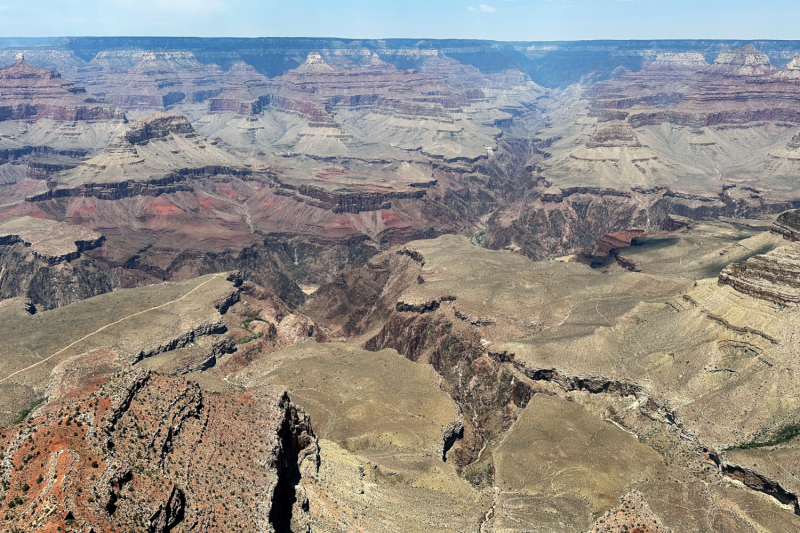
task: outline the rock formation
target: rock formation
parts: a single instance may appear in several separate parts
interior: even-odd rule
[[[793,79],[800,79],[800,54],[796,54],[793,58],[787,65],[784,70],[776,73],[775,76],[777,77]]]
[[[707,68],[709,65],[701,53],[693,52],[681,52],[677,53],[671,52],[664,52],[657,55],[656,59],[651,65],[655,67],[666,67],[680,69],[697,69],[701,70]]]
[[[167,532],[184,527],[215,528],[221,519],[229,527],[282,531],[307,531],[307,504],[302,482],[316,473],[319,458],[317,443],[307,415],[280,390],[264,388],[236,394],[208,395],[191,381],[125,369],[116,378],[92,372],[87,379],[73,377],[66,397],[49,403],[23,430],[0,430],[4,480],[2,496],[9,505],[2,519],[5,526],[34,531],[75,527],[99,530],[145,528],[150,531]],[[96,363],[108,365],[113,352]]]
[[[39,218],[21,217],[0,220],[0,255],[3,274],[0,278],[0,296],[7,298],[23,297],[30,303],[29,311],[33,312],[60,307],[99,294],[113,290],[118,284],[113,275],[103,270],[84,254],[101,246],[106,238],[96,232],[80,227]]]
[[[27,63],[20,53],[14,64],[0,71],[0,120],[38,120],[47,118],[59,121],[85,121],[122,120],[123,116],[115,107],[104,103],[86,92],[84,88],[62,79],[60,74],[50,70],[34,67]]]
[[[42,195],[31,197],[30,201],[69,196],[96,196],[100,198],[117,198],[141,194],[157,195],[167,191],[180,190],[184,181],[192,176],[245,173],[239,162],[231,155],[215,147],[213,143],[197,135],[188,120],[183,116],[155,113],[147,117],[137,119],[127,130],[122,133],[99,155],[82,163],[76,167],[50,177],[50,190]]]
[[[625,147],[639,148],[642,146],[632,128],[629,124],[605,124],[595,129],[585,146],[588,148],[602,148]]]
[[[710,67],[710,71],[717,73],[726,75],[747,76],[758,76],[772,73],[776,71],[775,67],[771,65],[768,56],[751,45],[740,48],[721,52]]]
[[[100,54],[83,68],[77,70],[76,79],[87,86],[95,94],[106,97],[109,101],[124,109],[150,109],[161,110],[179,103],[200,103],[218,94],[222,88],[222,71],[217,65],[204,65],[197,60],[191,51],[153,51],[131,50],[118,52],[116,55]]]
[[[592,266],[597,266],[601,264],[611,255],[615,256],[619,262],[618,252],[620,248],[626,248],[633,245],[640,244],[648,233],[642,230],[634,229],[624,231],[609,233],[599,238],[593,246],[581,251],[577,256],[577,260]]]
[[[753,297],[785,305],[800,303],[800,248],[794,244],[777,248],[764,255],[757,255],[744,262],[732,264],[723,270],[719,277],[719,283],[729,285],[738,291]],[[774,231],[783,235],[790,240],[795,240],[796,234],[793,225],[797,222],[795,210],[783,214],[775,224]]]
[[[790,241],[800,241],[800,211],[796,210],[787,211],[778,216],[772,226],[771,231],[781,235],[786,239]]]

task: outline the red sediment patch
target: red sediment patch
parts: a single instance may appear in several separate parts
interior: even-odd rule
[[[145,208],[145,213],[164,216],[176,214],[185,212],[178,205],[162,197],[159,197],[154,199],[150,205]]]
[[[219,203],[215,200],[211,198],[200,198],[202,199],[198,199],[198,203],[201,207],[209,209],[213,209],[217,207]]]
[[[90,218],[97,213],[97,204],[95,198],[81,198],[77,201],[70,204],[67,217],[74,221],[78,221],[85,218]]]
[[[329,167],[322,170],[315,175],[314,179],[322,181],[326,181],[337,178],[342,177],[348,174],[348,171],[340,168],[333,167]]]
[[[230,184],[226,183],[221,183],[216,185],[216,192],[221,195],[235,200],[239,196],[237,192],[233,190]]]
[[[392,222],[401,220],[400,219],[400,218],[397,214],[392,211],[381,211],[381,218],[384,223]]]

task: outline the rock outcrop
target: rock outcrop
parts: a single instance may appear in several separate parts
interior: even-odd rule
[[[639,148],[642,146],[633,129],[629,124],[620,123],[614,124],[605,124],[596,128],[592,133],[590,138],[585,145],[588,148],[602,148],[625,147]]]
[[[5,528],[44,531],[74,527],[86,530],[132,530],[140,528],[155,532],[169,532],[181,527],[215,530],[222,521],[227,527],[300,533],[308,531],[308,502],[303,485],[319,467],[318,448],[309,417],[278,388],[262,387],[243,392],[218,395],[205,394],[196,383],[180,378],[155,375],[146,370],[123,370],[117,377],[89,372],[82,379],[73,377],[71,394],[46,404],[21,431],[15,428],[0,431],[2,488],[0,495],[10,505],[0,518]]]
[[[183,183],[194,177],[224,174],[245,175],[250,174],[234,156],[218,148],[210,141],[197,134],[185,116],[155,113],[147,117],[137,119],[130,128],[123,132],[98,155],[75,167],[49,177],[49,192],[27,198],[33,202],[54,198],[76,196],[91,196],[114,199],[137,195],[157,195],[165,192],[191,189]]]
[[[679,69],[706,69],[709,65],[702,54],[698,52],[664,52],[657,55],[656,60],[650,64],[655,67],[665,67]]]
[[[777,69],[771,64],[768,56],[751,45],[746,45],[745,47],[721,52],[710,67],[710,71],[726,75],[747,76],[757,76],[774,73]]]
[[[740,292],[761,299],[785,305],[800,303],[800,246],[794,244],[778,248],[766,254],[753,257],[742,263],[734,263],[723,270],[719,277],[719,283],[729,285]]]
[[[777,77],[793,79],[800,79],[800,54],[796,54],[793,58],[787,65],[784,70],[776,73],[775,76]]]
[[[113,274],[102,269],[90,258],[85,257],[85,252],[96,249],[103,244],[105,237],[96,232],[81,227],[39,218],[25,217],[0,220],[0,298],[24,297],[30,302],[32,311],[39,311],[63,306],[76,301],[113,290],[119,284]]]
[[[621,260],[618,254],[621,248],[626,248],[633,245],[640,244],[644,237],[650,234],[644,230],[634,229],[610,233],[604,235],[597,240],[593,246],[583,250],[577,254],[577,260],[591,266],[599,266],[611,255],[615,256],[618,262]]]
[[[765,54],[749,45],[743,48],[721,52],[713,65],[706,67],[699,62],[703,57],[692,57],[684,67],[681,58],[669,56],[654,62],[639,72],[626,74],[617,79],[599,83],[589,91],[593,98],[591,106],[592,114],[604,120],[625,120],[636,128],[665,122],[694,128],[765,121],[784,121],[794,123],[800,122],[800,104],[792,73],[796,67],[791,62],[786,71],[778,72]]]
[[[779,215],[773,224],[771,230],[774,233],[781,235],[786,239],[790,241],[800,241],[800,210],[790,210]]]
[[[124,115],[116,108],[87,93],[85,89],[61,78],[60,74],[54,71],[35,67],[28,64],[20,54],[14,64],[0,71],[0,120],[21,120],[34,121],[47,118],[58,121],[124,121]]]
[[[44,219],[27,217],[11,218],[0,221],[0,245],[8,246],[19,243],[31,248],[35,256],[53,264],[78,258],[82,252],[99,247],[104,242],[104,236],[94,231],[79,227]]]
[[[223,71],[216,65],[205,65],[199,62],[192,52],[184,50],[160,51],[146,51],[134,49],[102,53],[76,72],[76,79],[87,86],[94,93],[105,97],[112,103],[124,109],[148,109],[161,110],[179,103],[199,103],[219,94],[222,89]]]

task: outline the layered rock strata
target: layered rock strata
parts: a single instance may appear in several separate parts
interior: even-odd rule
[[[797,244],[778,248],[766,254],[753,257],[742,263],[735,263],[724,269],[719,277],[719,283],[729,285],[738,291],[760,299],[766,300],[785,305],[800,303],[800,248]]]
[[[625,120],[636,128],[665,122],[695,128],[766,121],[773,121],[797,123],[800,119],[800,106],[792,73],[795,68],[791,62],[785,71],[778,72],[765,55],[749,45],[743,48],[720,53],[714,64],[707,67],[693,61],[682,67],[680,60],[673,65],[668,61],[657,61],[638,72],[624,75],[617,79],[597,84],[589,93],[594,97],[591,106],[592,114],[603,120]]]
[[[6,246],[21,242],[25,247],[30,247],[36,257],[41,258],[52,264],[64,261],[70,261],[79,257],[82,252],[99,247],[104,242],[104,237],[97,232],[68,224],[30,217],[9,218],[0,222],[0,245]]]
[[[729,75],[749,76],[769,74],[773,73],[777,70],[770,62],[768,56],[751,45],[747,45],[744,47],[728,51],[724,51],[719,54],[709,69],[713,72]]]
[[[60,74],[54,71],[30,66],[20,54],[13,65],[0,71],[0,120],[26,120],[33,121],[47,118],[59,121],[101,121],[105,120],[116,121],[124,120],[124,115],[117,109],[88,94],[84,88],[62,79]]]
[[[98,155],[82,163],[76,167],[49,177],[49,192],[27,198],[33,202],[54,198],[74,196],[94,196],[100,198],[116,199],[136,195],[153,195],[191,189],[183,182],[194,177],[224,174],[233,175],[247,175],[251,172],[244,168],[236,158],[218,148],[211,142],[196,133],[187,119],[182,116],[156,113],[147,117],[137,119],[131,127],[122,133]]]
[[[105,97],[114,104],[125,109],[148,109],[161,110],[180,103],[199,103],[219,94],[222,89],[223,71],[216,65],[202,65],[191,51],[156,51],[130,50],[125,51],[101,53],[85,66],[78,68],[75,74],[77,80],[85,85],[94,93]]]
[[[773,224],[771,230],[774,233],[781,235],[786,239],[790,241],[800,241],[800,211],[796,210],[787,211],[779,215]]]

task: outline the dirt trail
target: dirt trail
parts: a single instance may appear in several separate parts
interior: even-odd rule
[[[59,355],[65,351],[96,334],[112,326],[116,325],[129,319],[146,313],[155,310],[159,309],[184,299],[205,285],[214,280],[222,274],[217,274],[203,282],[182,296],[176,299],[157,306],[146,309],[122,318],[116,321],[103,326],[79,339],[75,341],[49,356],[25,368],[16,371],[0,380],[0,384],[17,375],[27,371]]]

